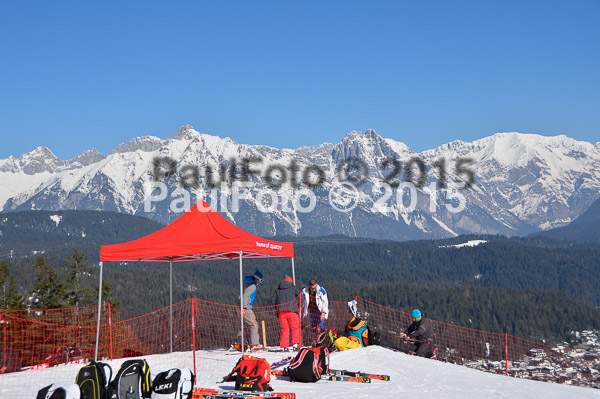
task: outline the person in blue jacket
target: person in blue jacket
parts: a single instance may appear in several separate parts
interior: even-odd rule
[[[257,350],[262,348],[259,342],[258,324],[252,308],[256,293],[257,286],[262,282],[263,276],[261,272],[257,268],[252,276],[247,276],[244,279],[243,294],[242,300],[244,316],[243,315],[244,325],[249,327],[250,335],[250,350]],[[238,342],[241,342],[241,330],[238,335]]]

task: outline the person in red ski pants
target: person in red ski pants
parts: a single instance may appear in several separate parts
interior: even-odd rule
[[[272,303],[275,307],[281,325],[280,344],[281,349],[290,347],[290,330],[291,332],[291,348],[296,349],[300,347],[300,320],[299,311],[300,313],[299,298],[300,291],[293,283],[292,278],[286,275],[284,279],[279,285],[273,294],[271,299]]]

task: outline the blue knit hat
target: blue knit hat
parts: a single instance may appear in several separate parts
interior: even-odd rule
[[[419,309],[414,309],[411,314],[412,318],[417,318],[417,319],[422,317],[421,313]]]
[[[263,279],[263,276],[261,272],[260,273],[259,269],[255,269],[257,270],[255,271],[253,277],[257,279],[258,279],[261,283]]]

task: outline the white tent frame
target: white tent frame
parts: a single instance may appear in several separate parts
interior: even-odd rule
[[[225,253],[186,255],[173,257],[167,257],[159,259],[154,258],[150,259],[139,259],[123,260],[118,262],[131,262],[162,263],[169,262],[170,299],[169,312],[169,347],[171,354],[173,351],[173,317],[172,313],[173,297],[173,279],[172,272],[173,262],[188,262],[199,261],[222,260],[231,260],[236,258],[226,255],[232,255],[236,254],[239,259],[240,287],[241,343],[241,350],[244,354],[244,347],[243,292],[243,258],[249,259],[268,258],[283,258],[280,256],[272,256],[263,254],[240,251],[230,251]],[[103,262],[99,261],[99,289],[98,302],[97,325],[94,361],[98,362],[99,339],[101,320],[102,294],[103,272]],[[295,274],[294,257],[291,257],[292,267],[292,280],[295,285]]]

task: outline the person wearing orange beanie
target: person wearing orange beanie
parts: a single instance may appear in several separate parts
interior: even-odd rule
[[[271,299],[272,303],[275,307],[281,325],[280,344],[280,348],[289,348],[290,330],[291,332],[292,347],[294,351],[300,347],[300,309],[299,300],[300,290],[294,285],[291,277],[286,274],[283,280],[273,294]]]

